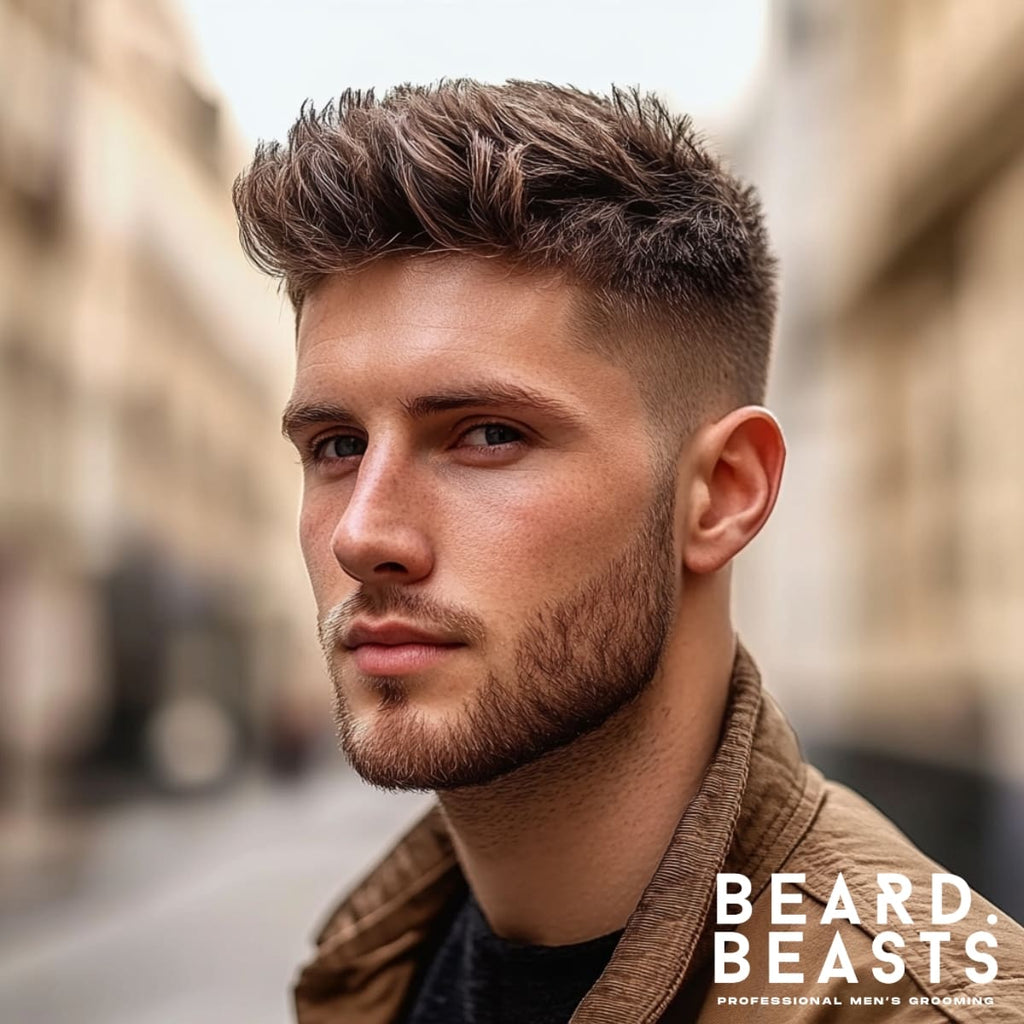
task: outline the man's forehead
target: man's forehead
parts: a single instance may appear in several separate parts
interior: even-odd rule
[[[579,290],[547,276],[522,273],[482,258],[384,260],[353,275],[334,275],[313,292],[301,326],[291,409],[335,406],[388,408],[394,411],[504,405],[530,406],[565,422],[592,418],[598,409],[629,416],[640,401],[633,378],[625,366],[580,342],[575,319]]]
[[[434,255],[381,260],[353,273],[327,275],[304,300],[297,339],[300,352],[328,337],[339,339],[369,331],[403,331],[403,340],[415,342],[417,335],[439,336],[471,331],[482,340],[493,340],[545,325],[551,340],[566,323],[576,290],[555,277],[517,270],[502,262],[479,257]]]

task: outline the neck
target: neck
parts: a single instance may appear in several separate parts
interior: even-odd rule
[[[544,945],[561,945],[584,941],[622,928],[664,855],[676,826],[697,789],[716,747],[727,698],[736,643],[728,617],[699,585],[692,589],[664,652],[659,671],[641,696],[597,729],[569,745],[488,784],[439,793],[462,870],[493,931],[506,939]]]

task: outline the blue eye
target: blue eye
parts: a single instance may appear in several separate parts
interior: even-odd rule
[[[313,454],[315,459],[319,460],[330,459],[342,459],[359,456],[365,452],[367,446],[365,439],[352,435],[337,435],[327,438],[316,444]]]

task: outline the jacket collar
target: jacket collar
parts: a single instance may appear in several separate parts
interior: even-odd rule
[[[802,761],[795,737],[775,703],[762,692],[758,670],[743,646],[738,643],[722,737],[698,791],[680,821],[662,861],[642,895],[607,966],[572,1018],[573,1024],[617,1024],[625,1019],[651,1023],[660,1017],[700,958],[694,955],[707,923],[718,871],[739,871],[751,878],[755,897],[810,823],[821,797],[819,779]],[[439,805],[435,805],[396,845],[373,872],[332,913],[317,937],[318,953],[300,975],[295,992],[299,1024],[323,1024],[343,1020],[357,1024],[386,1024],[396,1015],[432,932],[465,891],[466,884],[457,862]]]

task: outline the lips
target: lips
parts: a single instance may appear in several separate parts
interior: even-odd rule
[[[430,631],[399,622],[386,622],[381,624],[355,623],[343,636],[343,646],[351,653],[358,668],[362,673],[372,676],[398,676],[428,668],[448,657],[455,651],[467,645],[449,635]]]

